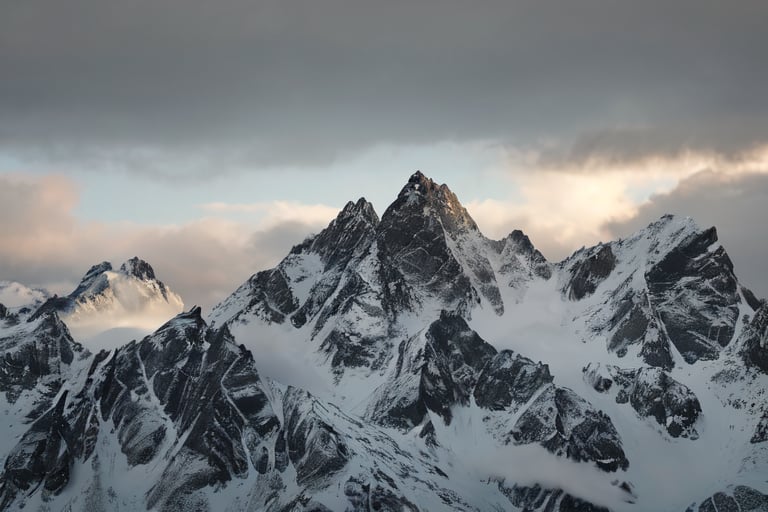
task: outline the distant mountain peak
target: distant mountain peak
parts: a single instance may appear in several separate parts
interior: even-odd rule
[[[96,275],[100,274],[104,272],[113,270],[112,264],[108,261],[104,261],[95,265],[94,265],[88,270],[84,276],[83,280]]]
[[[102,332],[119,327],[137,328],[149,332],[154,329],[169,317],[183,310],[183,300],[157,278],[151,265],[138,257],[133,257],[122,264],[117,272],[109,261],[104,261],[90,267],[74,291],[65,297],[53,297],[40,307],[40,311],[54,310],[61,314],[77,338],[90,338]]]
[[[379,219],[372,204],[362,197],[355,202],[349,200],[347,203],[337,216],[337,221],[350,218],[359,217],[366,221],[370,224],[374,225],[378,224]]]
[[[120,271],[128,275],[144,280],[155,280],[156,277],[153,269],[149,263],[137,257],[134,257],[121,264]]]
[[[422,194],[432,192],[437,189],[439,185],[420,171],[417,171],[410,176],[406,184],[400,192],[399,196],[415,192],[422,193]]]

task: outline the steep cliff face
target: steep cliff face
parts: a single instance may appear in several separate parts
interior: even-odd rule
[[[724,248],[718,243],[715,228],[701,230],[689,219],[666,216],[629,238],[578,252],[560,265],[565,271],[563,290],[571,300],[581,300],[592,294],[599,295],[592,300],[597,303],[591,310],[591,327],[596,332],[609,334],[609,349],[622,356],[630,350],[637,350],[646,364],[670,370],[680,358],[689,365],[699,360],[718,359],[720,352],[733,340],[741,309],[752,311],[752,307],[741,292],[730,260]]]

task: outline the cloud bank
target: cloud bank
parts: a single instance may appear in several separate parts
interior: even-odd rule
[[[130,2],[86,0],[5,2],[1,19],[0,149],[24,156],[76,162],[86,167],[175,176],[279,165],[322,165],[344,155],[380,144],[433,144],[440,141],[494,140],[524,145],[555,140],[561,148],[553,153],[582,157],[597,153],[621,159],[648,153],[672,156],[684,150],[709,150],[736,155],[767,141],[768,104],[763,97],[768,74],[763,55],[768,42],[764,1],[748,0],[730,2],[586,0],[568,5],[547,0],[514,0],[379,2],[336,0],[263,1],[141,0]]]
[[[150,262],[160,279],[181,295],[186,304],[196,303],[209,307],[228,294],[255,272],[272,266],[287,253],[291,246],[325,226],[336,213],[335,209],[318,205],[306,207],[277,202],[273,207],[268,204],[259,204],[261,216],[256,219],[231,219],[224,216],[208,216],[177,225],[141,225],[129,223],[105,223],[79,220],[73,212],[77,202],[77,189],[71,181],[63,177],[32,178],[21,176],[0,176],[0,217],[6,220],[0,224],[0,277],[30,285],[45,286],[59,293],[69,293],[91,265],[104,260],[120,262],[137,255]]]

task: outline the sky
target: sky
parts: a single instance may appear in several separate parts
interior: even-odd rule
[[[715,225],[743,283],[768,298],[768,96],[768,6],[762,1],[479,0],[471,3],[457,1],[235,0],[98,0],[1,0],[0,9],[0,278],[67,293],[91,265],[105,259],[117,264],[138,254],[188,303],[211,307],[256,271],[273,266],[296,243],[325,226],[347,201],[366,196],[381,214],[415,169],[452,188],[487,235],[495,239],[522,228],[549,260],[558,261],[580,247],[626,235],[669,212],[694,217],[702,227]]]

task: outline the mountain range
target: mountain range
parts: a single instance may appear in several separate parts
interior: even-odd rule
[[[548,262],[524,233],[515,230],[502,240],[487,239],[451,190],[416,172],[380,218],[366,199],[348,203],[326,229],[296,245],[276,267],[256,273],[208,313],[197,307],[181,312],[182,300],[157,279],[151,266],[135,257],[115,271],[108,262],[92,267],[72,294],[21,307],[0,307],[0,409],[8,427],[1,441],[0,508],[6,510],[315,511],[700,511],[768,511],[768,305],[740,282],[714,228],[702,229],[691,219],[666,215],[628,238],[581,249],[561,262]],[[103,348],[85,329],[90,325],[120,327],[152,311],[169,317],[155,332]]]

